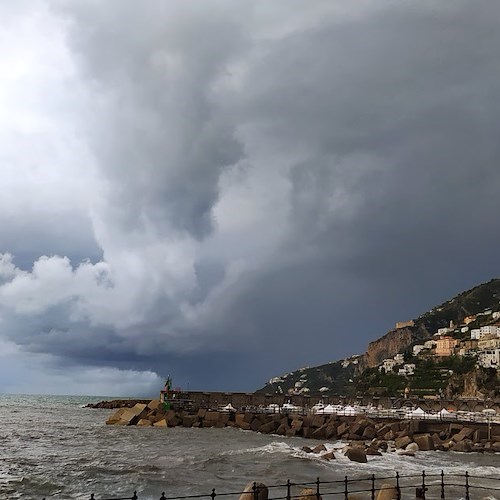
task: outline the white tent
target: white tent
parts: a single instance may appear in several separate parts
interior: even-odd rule
[[[357,414],[356,409],[352,406],[350,405],[346,405],[339,413],[345,416],[353,416]]]
[[[420,407],[418,407],[418,408],[410,412],[409,415],[412,418],[424,418],[426,415],[425,411]]]
[[[323,408],[322,413],[328,414],[332,414],[335,413],[335,407],[330,404]]]
[[[222,410],[228,412],[236,412],[237,410],[229,403],[228,405],[224,406]]]

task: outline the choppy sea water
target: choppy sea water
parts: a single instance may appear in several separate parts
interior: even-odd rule
[[[388,453],[380,457],[370,457],[367,464],[352,463],[339,452],[336,460],[328,462],[318,456],[304,453],[301,449],[304,444],[311,447],[320,443],[316,441],[266,435],[230,428],[218,429],[150,428],[105,426],[105,420],[114,411],[83,408],[86,403],[100,401],[102,397],[21,396],[1,395],[0,403],[0,499],[88,499],[93,492],[97,498],[130,497],[136,489],[139,499],[158,499],[163,490],[168,498],[180,495],[210,494],[214,487],[218,493],[240,492],[249,481],[261,481],[268,485],[283,484],[288,479],[295,483],[314,481],[318,477],[323,481],[342,480],[346,475],[350,478],[385,477],[394,476],[396,471],[403,475],[427,473],[464,474],[466,470],[473,476],[486,477],[479,484],[500,486],[500,455],[471,453],[418,452],[414,458]],[[471,493],[471,498],[500,498],[500,492],[477,491]],[[449,489],[448,498],[463,498],[462,488]],[[325,443],[328,449],[342,448],[344,442]],[[427,498],[440,498],[436,487],[436,493],[430,492]],[[275,496],[285,491],[276,489]],[[333,486],[324,488],[335,491]]]

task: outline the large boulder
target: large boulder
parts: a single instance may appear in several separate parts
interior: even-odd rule
[[[185,427],[192,427],[194,423],[198,421],[198,417],[195,415],[186,415],[188,416],[184,416],[182,420],[182,426]]]
[[[378,500],[396,500],[401,497],[398,495],[398,491],[396,487],[390,484],[382,484],[382,485],[378,494],[376,498]]]
[[[220,413],[216,411],[210,411],[208,412],[207,412],[203,420],[203,427],[213,427],[219,421],[220,417]]]
[[[246,486],[239,498],[239,500],[268,500],[268,489],[266,485],[262,483],[258,483],[250,482]]]
[[[364,430],[362,435],[363,439],[368,440],[370,440],[376,437],[377,433],[374,427],[372,426],[366,426]]]
[[[341,436],[349,432],[349,424],[345,422],[343,422],[337,427],[336,431],[338,436]]]
[[[464,440],[465,439],[471,439],[474,433],[474,429],[466,427],[464,427],[457,433],[452,436],[452,440],[456,442],[459,442]]]
[[[321,415],[315,415],[312,419],[311,423],[311,427],[318,428],[320,428],[325,422],[325,417]]]
[[[335,455],[333,451],[331,451],[326,453],[322,455],[321,454],[321,458],[328,461],[334,459],[336,459]]]
[[[349,433],[352,434],[362,436],[362,435],[364,431],[365,427],[362,423],[358,422],[353,422],[349,427]]]
[[[254,414],[250,412],[247,412],[243,414],[243,420],[248,423],[251,423],[254,418]]]
[[[276,434],[279,435],[283,436],[286,435],[288,428],[285,424],[280,424],[280,425],[276,431]]]
[[[367,458],[365,450],[361,447],[356,446],[354,447],[350,447],[345,451],[345,455],[349,458],[349,460],[361,463],[367,463]]]
[[[457,452],[469,452],[473,451],[473,449],[472,444],[470,440],[466,440],[464,439],[452,445],[451,450]]]
[[[141,415],[146,409],[146,405],[138,403],[133,408],[127,408],[123,409],[124,411],[120,414],[119,419],[116,423],[116,425],[135,425],[140,419],[142,415]]]
[[[125,408],[121,408],[112,415],[106,420],[106,424],[109,425],[114,425],[118,423],[120,421],[121,417],[125,411],[126,410]]]
[[[181,424],[182,423],[182,419],[180,417],[176,416],[173,417],[173,418],[168,421],[168,426],[171,427],[175,427]]]
[[[159,408],[160,404],[160,403],[159,399],[154,399],[148,403],[147,408],[150,410],[156,410]]]
[[[423,434],[421,435],[414,435],[413,439],[414,441],[418,446],[421,451],[427,451],[434,450],[434,442],[432,438],[429,434]]]
[[[258,429],[258,432],[266,434],[272,433],[277,430],[280,424],[278,423],[280,422],[272,421],[261,425]]]
[[[405,435],[397,438],[396,437],[395,444],[396,448],[406,448],[406,446],[412,442],[411,438],[409,436]]]
[[[262,422],[257,418],[254,418],[251,423],[250,426],[251,430],[256,431],[262,426]]]
[[[443,444],[443,441],[438,433],[433,433],[431,436],[434,446],[439,446]]]
[[[327,439],[326,434],[327,428],[327,424],[324,424],[324,425],[316,429],[311,433],[310,437],[314,439]]]
[[[158,421],[154,423],[153,422],[153,426],[158,427],[167,427],[167,421],[164,419],[162,419]]]
[[[305,438],[311,438],[314,431],[314,429],[310,427],[303,427],[302,430],[302,436]]]
[[[322,451],[326,451],[326,448],[324,444],[320,444],[318,445],[312,449],[312,453],[318,454],[322,452]]]
[[[298,497],[294,497],[299,499],[297,500],[312,500],[317,499],[321,500],[321,496],[318,497],[315,489],[309,488],[303,488],[300,493]]]
[[[414,452],[419,451],[419,447],[417,443],[413,442],[406,446],[405,451],[407,451]]]
[[[139,415],[147,408],[147,404],[137,403],[130,409],[134,414],[138,416]]]
[[[382,438],[383,440],[388,441],[392,441],[396,438],[396,434],[391,430],[382,436]]]
[[[384,424],[386,425],[382,425],[377,431],[377,435],[378,437],[382,437],[386,435],[387,433],[392,431],[391,426],[390,424]],[[399,431],[399,428],[398,429]]]

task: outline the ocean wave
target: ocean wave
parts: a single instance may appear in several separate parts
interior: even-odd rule
[[[233,456],[249,454],[272,454],[281,453],[288,454],[297,449],[284,442],[280,441],[275,441],[265,445],[257,447],[252,447],[240,449],[226,451],[221,453],[221,456]]]

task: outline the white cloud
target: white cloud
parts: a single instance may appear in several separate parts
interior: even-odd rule
[[[49,357],[24,353],[19,351],[15,346],[0,339],[0,392],[12,394],[36,394],[85,395],[150,398],[156,397],[162,385],[162,380],[156,373],[149,371],[122,370],[106,367],[67,366],[56,370],[52,368],[52,362]]]

